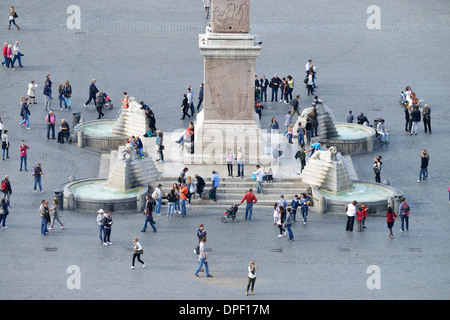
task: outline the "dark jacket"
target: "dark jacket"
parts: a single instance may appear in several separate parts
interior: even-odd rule
[[[2,179],[2,183],[4,180],[6,184],[6,190],[1,190],[2,192],[12,194],[12,190],[10,182],[8,179],[4,179],[3,181]]]
[[[99,91],[94,83],[91,83],[89,90],[89,95],[91,96],[95,96]]]
[[[411,113],[411,117],[413,122],[420,122],[421,120],[421,114],[420,110],[416,109],[414,109]]]
[[[46,85],[45,85],[43,90],[43,94],[47,96],[50,96],[51,90],[50,86]]]

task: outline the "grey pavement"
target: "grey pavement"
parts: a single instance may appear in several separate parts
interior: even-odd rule
[[[323,0],[313,4],[293,1],[251,1],[251,28],[263,41],[261,54],[256,63],[256,73],[269,77],[292,75],[296,84],[294,92],[302,95],[301,105],[307,107],[312,101],[302,83],[305,61],[312,59],[318,70],[317,93],[343,122],[349,108],[356,115],[363,111],[370,120],[383,116],[391,136],[391,143],[379,147],[370,154],[353,155],[351,159],[360,180],[374,181],[371,164],[375,156],[383,155],[382,179],[401,190],[411,205],[410,231],[399,233],[399,219],[394,226],[395,239],[389,240],[385,217],[369,217],[365,232],[345,232],[345,216],[341,213],[319,214],[310,211],[307,225],[294,223],[295,242],[277,236],[278,230],[272,223],[272,210],[255,207],[253,222],[242,221],[244,207],[239,208],[239,222],[224,224],[219,219],[227,208],[197,211],[192,205],[186,218],[167,221],[164,215],[157,217],[157,232],[139,233],[143,220],[142,214],[113,214],[112,245],[105,247],[97,240],[96,212],[62,211],[63,230],[56,228],[46,237],[40,236],[38,210],[41,198],[50,200],[55,189],[69,180],[98,177],[101,154],[67,144],[61,145],[46,139],[42,90],[46,74],[51,74],[53,82],[53,105],[58,104],[56,90],[59,83],[69,80],[73,87],[73,111],[80,112],[85,121],[97,117],[93,105],[84,108],[90,81],[96,77],[99,89],[111,95],[115,108],[106,112],[106,118],[116,118],[123,90],[147,103],[155,111],[158,127],[166,132],[185,128],[188,122],[179,120],[179,106],[188,83],[192,84],[195,98],[203,75],[203,62],[198,47],[198,34],[204,32],[206,22],[201,1],[77,1],[81,11],[81,30],[69,30],[66,26],[68,1],[44,1],[38,5],[14,1],[0,5],[1,13],[15,4],[21,30],[6,30],[6,20],[0,31],[1,42],[20,41],[25,68],[0,69],[0,109],[2,121],[10,132],[11,149],[10,158],[0,162],[0,176],[8,174],[12,183],[11,212],[7,219],[8,229],[0,230],[1,299],[172,299],[263,300],[346,299],[450,299],[449,262],[449,205],[447,201],[449,147],[448,112],[450,7],[447,1],[376,1],[381,10],[381,30],[369,30],[366,26],[368,2]],[[404,130],[404,113],[398,102],[400,92],[408,85],[432,108],[432,134],[408,135]],[[198,260],[191,249],[197,244],[196,233],[199,223],[204,223],[207,231],[211,279],[193,277]],[[19,144],[23,138],[29,146],[28,169],[37,162],[42,162],[44,194],[34,194],[31,172],[19,172]],[[30,79],[38,82],[37,105],[31,105],[31,131],[19,127],[20,96],[25,96]],[[148,268],[130,270],[132,239],[139,236]],[[244,297],[249,259],[259,266],[254,297]],[[261,120],[268,125],[272,115],[282,120],[289,107],[280,103],[267,103]],[[424,148],[430,153],[429,180],[418,184],[419,152]],[[68,266],[77,266],[80,271],[80,289],[70,289]],[[368,289],[370,266],[380,267],[380,288]],[[71,125],[72,114],[56,110],[57,119],[66,118]]]

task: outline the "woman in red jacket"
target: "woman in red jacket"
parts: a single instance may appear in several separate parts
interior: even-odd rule
[[[362,206],[360,206],[357,211],[356,214],[357,227],[357,231],[359,232],[363,231],[363,226],[362,224],[363,220],[363,216],[364,212]]]
[[[392,207],[389,206],[386,213],[387,221],[387,226],[390,232],[389,234],[389,238],[392,239],[394,238],[392,230],[394,223],[395,219],[397,216],[393,210]]]

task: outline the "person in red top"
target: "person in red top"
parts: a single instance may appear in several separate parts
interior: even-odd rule
[[[25,171],[29,171],[27,169],[27,151],[29,148],[25,143],[24,139],[23,141],[22,139],[21,144],[19,147],[20,153],[20,171],[22,171],[22,166],[24,162],[24,165]]]
[[[184,182],[181,182],[181,191],[180,195],[181,201],[181,210],[180,217],[182,217],[186,215],[186,205],[187,195],[189,190],[187,186],[186,186]]]
[[[357,211],[356,214],[357,227],[357,231],[359,232],[363,231],[362,220],[363,222],[363,211],[364,213],[362,206],[360,206]]]
[[[392,239],[394,238],[393,234],[392,229],[393,228],[395,219],[397,216],[392,208],[392,207],[389,206],[386,213],[387,221],[387,226],[390,232],[389,234],[389,238]]]
[[[246,219],[248,218],[249,222],[251,220],[252,214],[253,204],[257,202],[257,198],[253,193],[253,191],[251,187],[248,192],[248,194],[247,192],[239,203],[240,204],[246,201],[245,218]]]
[[[7,57],[8,43],[6,42],[5,41],[4,46],[2,52],[3,53],[4,61],[3,60],[2,65],[3,65],[4,63],[5,67],[9,67]]]
[[[367,217],[368,211],[368,207],[364,204],[366,203],[362,202],[361,206],[363,213],[363,217],[362,224],[363,228],[366,228],[365,223],[365,221]]]

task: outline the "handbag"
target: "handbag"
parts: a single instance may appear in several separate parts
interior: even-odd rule
[[[139,254],[137,255],[143,254],[143,249],[138,250],[140,249],[136,249],[135,252],[135,254]]]

